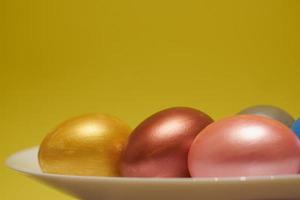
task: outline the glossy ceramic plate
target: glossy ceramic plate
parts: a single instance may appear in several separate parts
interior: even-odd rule
[[[37,157],[38,147],[34,147],[17,153],[11,156],[7,159],[6,164],[11,168],[43,182],[62,191],[80,199],[95,200],[162,200],[254,200],[300,200],[300,175],[277,176],[255,177],[216,178],[199,178],[195,179],[191,178],[142,178],[100,177],[76,176],[48,174],[42,173],[39,167]]]

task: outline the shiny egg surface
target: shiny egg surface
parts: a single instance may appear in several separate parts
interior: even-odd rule
[[[125,148],[122,156],[120,169],[122,176],[129,177],[190,177],[187,165],[187,157],[190,146],[195,137],[200,133],[200,131],[213,121],[208,115],[196,109],[185,107],[173,107],[156,113],[151,116],[138,125],[133,131],[129,138],[127,145]]]
[[[296,136],[288,127],[277,121],[264,117],[253,115],[237,115],[237,116],[226,118],[215,122],[205,128],[195,139],[192,145],[189,153],[188,162],[189,169],[192,177],[222,177],[245,176],[278,175],[279,174],[297,174],[299,167],[299,151],[298,140]]]
[[[131,131],[130,127],[120,120],[112,116],[101,114],[88,114],[68,120],[57,127],[45,137],[40,146],[38,157],[40,166],[43,172],[50,173],[74,175],[97,176],[119,176],[119,165],[120,155],[124,145]]]
[[[295,120],[294,119],[289,113],[282,109],[281,108],[269,105],[255,105],[257,106],[252,106],[245,109],[239,112],[239,114],[250,114],[255,115],[262,116],[276,120],[284,124],[289,127],[291,127]]]

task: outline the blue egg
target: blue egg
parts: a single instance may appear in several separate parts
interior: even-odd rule
[[[292,130],[295,132],[299,139],[300,137],[300,118],[298,118],[294,123],[292,126]]]

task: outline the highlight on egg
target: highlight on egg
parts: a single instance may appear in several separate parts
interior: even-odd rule
[[[121,158],[120,169],[121,175],[127,177],[189,177],[190,175],[188,170],[187,161],[188,152],[191,144],[196,136],[208,125],[213,122],[212,118],[203,112],[193,108],[183,107],[173,107],[158,112],[149,117],[139,124],[133,131],[124,150]]]
[[[103,114],[88,114],[82,116],[76,117],[66,121],[58,126],[45,137],[40,146],[38,157],[40,166],[43,172],[50,173],[74,175],[97,176],[119,176],[119,165],[120,155],[127,138],[131,131],[130,127],[119,119],[118,118]]]
[[[285,125],[277,121],[264,117],[253,115],[238,115],[232,117],[226,118],[215,122],[206,127],[195,139],[191,146],[188,158],[188,166],[192,177],[223,177],[246,176],[259,176],[291,174],[297,174],[300,168],[299,145],[298,137]]]

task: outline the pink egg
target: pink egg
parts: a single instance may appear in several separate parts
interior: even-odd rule
[[[224,119],[211,124],[202,130],[201,134],[198,134],[191,146],[188,158],[188,164],[190,173],[192,177],[220,177],[243,176],[278,175],[279,174],[295,174],[298,172],[300,165],[298,140],[296,136],[289,128],[277,121],[263,117],[251,115],[241,115]]]
[[[196,109],[183,107],[176,107],[163,110],[151,116],[142,122],[132,133],[129,138],[128,143],[123,153],[120,164],[120,171],[122,176],[131,177],[190,177],[187,165],[187,157],[190,146],[197,134],[205,127],[213,121],[208,115]]]

